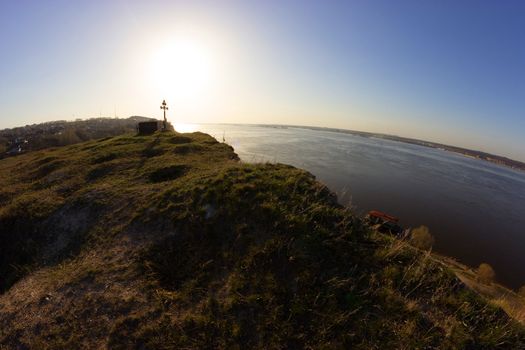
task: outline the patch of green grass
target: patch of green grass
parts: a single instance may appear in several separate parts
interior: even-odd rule
[[[98,164],[108,162],[116,159],[119,158],[119,154],[110,152],[111,153],[107,153],[100,155],[99,155],[93,158],[92,163],[94,164]]]
[[[159,182],[172,181],[184,175],[189,169],[189,167],[185,165],[173,165],[171,166],[157,169],[150,174],[150,180],[153,182]]]
[[[185,144],[190,143],[193,141],[192,138],[184,136],[176,135],[178,136],[173,136],[170,140],[171,143],[176,144]]]

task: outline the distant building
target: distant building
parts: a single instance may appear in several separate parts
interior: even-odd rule
[[[143,135],[150,135],[158,131],[159,129],[159,123],[156,121],[153,121],[149,122],[139,122],[138,125],[138,134]]]

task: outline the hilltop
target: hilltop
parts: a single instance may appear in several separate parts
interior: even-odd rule
[[[52,147],[70,145],[91,140],[131,133],[136,131],[137,122],[148,121],[155,121],[155,119],[137,116],[133,116],[125,119],[115,118],[93,118],[84,120],[80,119],[73,121],[55,121],[38,124],[34,124],[16,128],[0,130],[0,159],[4,157]]]
[[[525,329],[496,306],[466,287],[443,260],[394,238],[374,231],[349,209],[338,204],[334,195],[308,172],[281,164],[242,164],[232,148],[203,133],[181,134],[169,132],[146,136],[125,135],[28,153],[0,160],[0,348],[70,349],[75,348],[149,349],[256,348],[459,349],[516,349],[525,347]]]

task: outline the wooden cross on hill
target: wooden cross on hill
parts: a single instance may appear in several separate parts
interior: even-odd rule
[[[160,109],[163,109],[164,113],[163,130],[164,131],[168,130],[167,129],[167,123],[166,114],[166,110],[168,110],[167,104],[165,100],[163,100],[162,105],[161,103]]]

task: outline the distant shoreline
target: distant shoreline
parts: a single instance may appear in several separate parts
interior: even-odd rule
[[[225,125],[234,125],[255,126],[279,128],[295,128],[319,131],[327,131],[360,136],[370,138],[376,138],[404,143],[417,145],[430,148],[438,149],[462,155],[471,158],[483,160],[494,164],[525,172],[525,163],[502,156],[492,154],[485,152],[454,146],[428,141],[378,133],[367,132],[345,129],[322,127],[309,126],[291,125],[267,124],[262,124],[212,123],[208,124]]]
[[[471,158],[483,160],[498,165],[525,172],[525,162],[514,160],[507,157],[492,154],[485,152],[428,141],[392,135],[336,128],[310,126],[278,124],[252,124],[230,123],[196,123],[194,124],[253,126],[276,128],[294,128],[318,131],[326,131],[360,136],[370,138],[375,138],[417,145],[430,148],[438,149],[462,155]],[[29,145],[19,143],[34,135],[26,135],[25,129],[33,132],[37,129],[39,136],[51,136],[56,134],[56,132],[48,132],[42,129],[58,126],[61,132],[67,124],[67,126],[73,126],[77,123],[88,125],[92,121],[100,120],[117,123],[135,123],[140,119],[150,120],[152,118],[140,117],[135,116],[126,119],[120,118],[95,118],[73,121],[55,121],[0,130],[0,140],[8,144],[0,154],[0,159],[6,156],[5,152],[16,154],[25,150]],[[134,126],[126,125],[130,130],[134,130]],[[0,143],[0,151],[2,147]]]

